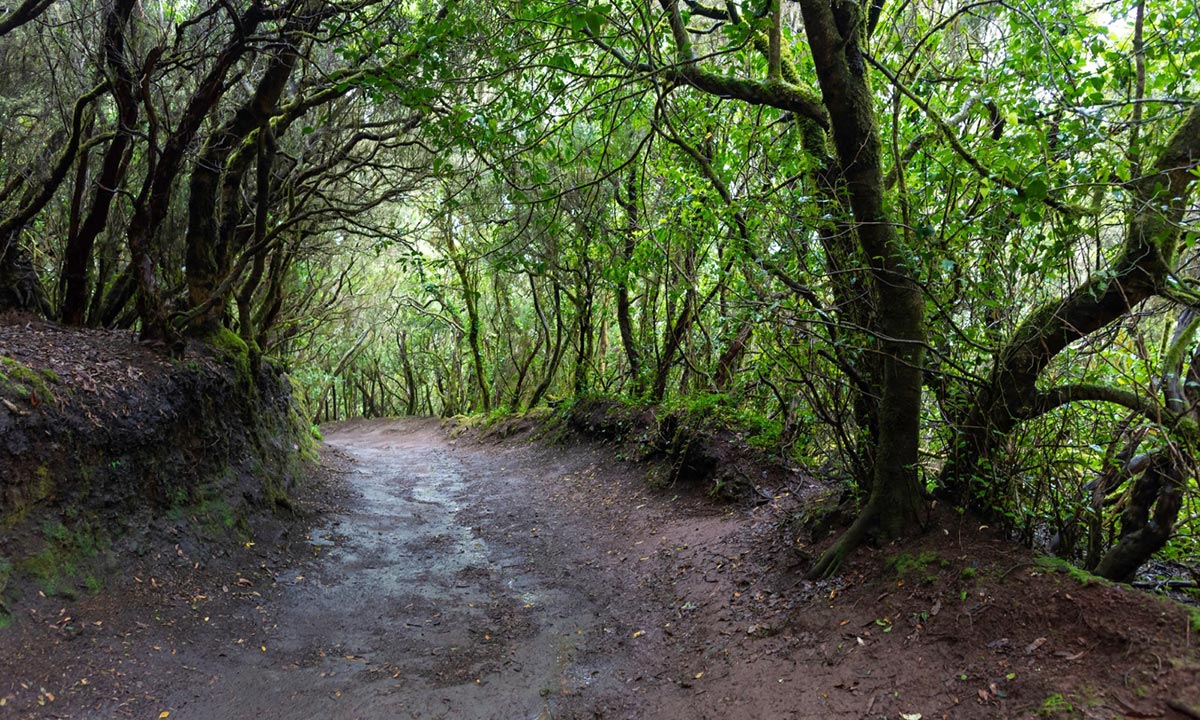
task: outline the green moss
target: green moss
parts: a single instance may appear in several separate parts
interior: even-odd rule
[[[55,522],[47,521],[43,526],[43,534],[46,539],[52,541],[56,541],[64,544],[71,539],[71,532],[60,522]]]
[[[58,547],[51,546],[36,554],[20,561],[18,565],[19,571],[32,577],[46,595],[70,596],[69,582],[77,573],[77,568],[74,562]]]
[[[88,593],[91,595],[97,595],[104,589],[104,583],[93,575],[88,575],[85,579],[84,583]]]
[[[963,567],[960,573],[960,577],[964,580],[971,580],[977,578],[978,572],[976,568],[971,566],[967,566]]]
[[[1037,559],[1037,565],[1045,571],[1066,574],[1084,587],[1096,585],[1109,586],[1114,583],[1091,573],[1076,566],[1064,559],[1050,556],[1044,556]]]
[[[887,560],[887,565],[899,576],[904,576],[913,572],[924,573],[928,566],[938,562],[938,557],[935,551],[926,551],[917,556],[907,553],[901,553]]]
[[[48,496],[53,487],[53,481],[48,466],[42,465],[35,469],[35,476],[38,481],[34,484],[39,490],[39,495]]]
[[[1039,708],[1037,712],[1040,717],[1050,717],[1060,714],[1073,714],[1075,710],[1074,705],[1065,697],[1061,694],[1055,693],[1044,700]]]
[[[25,520],[32,509],[39,503],[53,496],[55,487],[55,483],[47,466],[43,465],[35,468],[32,482],[16,483],[16,492],[12,493],[10,506],[0,517],[0,529],[11,529]]]
[[[237,334],[226,328],[220,328],[209,335],[206,339],[221,355],[232,363],[238,384],[247,387],[254,387],[252,364],[252,348]]]
[[[249,528],[245,518],[229,501],[222,488],[231,484],[234,471],[231,467],[226,467],[223,472],[224,479],[198,489],[187,505],[181,509],[181,514],[191,520],[200,534],[215,541],[233,535],[239,537],[249,536]]]
[[[44,594],[70,598],[74,598],[73,582],[80,572],[80,564],[98,555],[110,545],[109,539],[92,520],[82,516],[70,526],[58,521],[48,521],[42,525],[42,534],[45,541],[43,549],[34,555],[18,560],[15,566],[15,570],[34,579]]]
[[[220,328],[209,335],[208,340],[212,345],[218,349],[231,354],[240,355],[248,355],[249,348],[244,339],[232,331],[226,328]]]
[[[0,555],[0,630],[7,628],[12,622],[11,616],[8,612],[6,603],[4,598],[4,594],[14,569],[12,563],[6,558]]]
[[[307,462],[316,462],[318,458],[316,443],[324,440],[318,426],[307,418],[296,404],[292,403],[288,407],[286,424],[282,429],[283,436],[293,438],[298,447],[302,459]]]
[[[50,370],[37,371],[11,358],[5,357],[0,357],[0,394],[11,395],[23,400],[37,401],[39,402],[54,401],[54,396],[49,387],[48,382],[59,383],[59,377]]]
[[[3,605],[2,599],[3,595],[13,571],[13,564],[6,558],[0,555],[0,606]]]
[[[224,498],[211,498],[204,501],[197,510],[203,521],[206,521],[210,528],[232,530],[237,523],[233,508]]]

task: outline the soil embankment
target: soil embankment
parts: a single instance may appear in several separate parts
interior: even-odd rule
[[[230,334],[225,349],[192,345],[182,359],[172,359],[136,343],[132,334],[74,329],[11,317],[0,323],[0,626],[42,606],[99,593],[136,558],[167,549],[194,555],[225,551],[249,535],[253,518],[288,510],[295,481],[305,471],[303,456],[316,460],[307,426],[293,408],[288,379],[269,362],[254,366],[244,344]]]

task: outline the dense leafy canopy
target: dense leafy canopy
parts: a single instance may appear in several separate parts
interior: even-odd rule
[[[29,0],[0,17],[0,301],[76,324],[137,328],[145,338],[177,349],[180,337],[236,332],[254,355],[284,359],[319,422],[356,415],[502,413],[595,394],[701,410],[749,429],[753,441],[845,479],[864,504],[862,519],[815,570],[834,571],[842,554],[869,532],[904,533],[922,521],[927,494],[995,518],[1026,542],[1044,542],[1113,578],[1128,579],[1153,553],[1195,551],[1199,388],[1195,184],[1200,157],[1200,19],[1193,2],[1129,0],[1055,2],[823,0],[461,3],[450,2],[242,3]]]

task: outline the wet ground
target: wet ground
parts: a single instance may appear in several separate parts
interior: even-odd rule
[[[339,472],[313,485],[318,524],[289,535],[257,538],[223,557],[195,558],[178,545],[115,570],[105,592],[71,601],[42,597],[0,634],[0,718],[343,719],[583,720],[699,720],[725,718],[1190,718],[1200,700],[1200,661],[1186,612],[1140,593],[1078,581],[1040,565],[1028,554],[974,524],[951,523],[905,546],[862,550],[834,582],[804,581],[805,551],[787,534],[788,491],[753,509],[730,507],[680,487],[650,489],[640,467],[609,446],[448,437],[436,420],[353,422],[325,430]]]
[[[511,487],[519,481],[491,462],[486,453],[456,453],[434,423],[413,421],[384,424],[355,424],[329,433],[326,440],[353,460],[349,482],[357,496],[346,509],[310,534],[310,545],[322,561],[278,576],[283,591],[272,601],[270,630],[261,639],[260,651],[230,655],[227,667],[210,669],[211,682],[163,698],[177,718],[258,717],[287,718],[551,718],[558,698],[591,685],[606,659],[593,657],[591,665],[578,662],[580,650],[616,631],[599,599],[548,573],[519,548],[502,540],[515,534],[537,536],[538,511],[528,504],[519,518],[512,506]],[[487,533],[475,522],[487,519]]]

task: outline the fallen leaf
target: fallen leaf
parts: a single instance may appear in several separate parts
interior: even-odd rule
[[[693,677],[698,680],[699,679],[703,677],[704,673],[703,671],[696,673]]]
[[[171,712],[167,711],[163,711],[158,715],[159,720],[164,720],[164,719],[169,717]]]
[[[1025,651],[1026,654],[1031,654],[1041,647],[1047,642],[1047,638],[1043,637],[1039,637],[1026,646]]]
[[[899,717],[903,720],[922,720],[922,714],[918,713],[901,713]]]
[[[645,635],[645,631],[639,630],[637,631],[636,631],[632,634],[632,638],[638,638]]]

